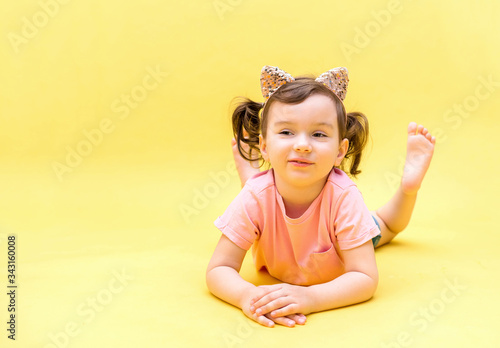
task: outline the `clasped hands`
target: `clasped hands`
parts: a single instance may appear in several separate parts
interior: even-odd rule
[[[297,324],[302,325],[306,322],[306,314],[311,313],[311,297],[308,292],[308,287],[299,286],[284,283],[280,284],[259,286],[252,288],[245,294],[242,309],[245,315],[262,325],[269,327],[273,327],[275,323],[289,327],[293,327]]]

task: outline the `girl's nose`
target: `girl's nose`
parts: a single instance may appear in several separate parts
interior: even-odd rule
[[[298,136],[294,145],[294,150],[300,152],[310,152],[312,149],[310,144],[307,138],[307,136],[301,135],[299,136]]]

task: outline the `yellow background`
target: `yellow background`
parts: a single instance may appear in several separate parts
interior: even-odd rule
[[[231,347],[284,346],[391,347],[496,346],[500,343],[498,331],[499,295],[499,233],[494,217],[498,215],[499,171],[500,4],[496,1],[303,1],[223,0],[187,1],[81,1],[33,0],[6,4],[0,15],[0,313],[1,347]],[[262,65],[277,65],[293,75],[319,74],[335,66],[348,66],[351,80],[345,107],[363,112],[369,117],[372,138],[357,182],[370,209],[383,204],[395,190],[405,152],[405,130],[409,121],[417,121],[439,135],[434,159],[424,183],[411,224],[392,244],[377,251],[380,285],[374,298],[368,303],[311,315],[305,327],[265,329],[252,324],[241,312],[208,294],[203,274],[219,235],[212,223],[239,191],[239,179],[232,169],[230,109],[231,98],[242,95],[260,101],[259,76]],[[16,342],[7,339],[7,236],[17,236],[17,283]],[[261,283],[269,281],[256,274],[248,257],[242,271],[245,278]],[[85,135],[103,124],[106,131],[89,143]],[[80,151],[80,161],[67,162],[70,151]],[[123,95],[131,95],[138,102],[125,107]],[[494,81],[487,90],[481,79]],[[62,175],[53,168],[67,166]]]

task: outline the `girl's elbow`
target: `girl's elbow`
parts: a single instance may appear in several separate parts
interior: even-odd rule
[[[215,295],[214,291],[216,291],[218,282],[218,278],[216,273],[217,270],[213,268],[207,268],[205,279],[206,284],[208,291],[214,295]]]
[[[375,277],[370,277],[370,281],[371,280],[368,287],[367,292],[368,297],[367,300],[371,299],[374,295],[377,289],[378,285],[378,275]]]
[[[371,280],[372,296],[373,296],[376,291],[379,281],[379,275],[378,270],[375,266],[375,269],[373,270],[368,274],[367,274]]]

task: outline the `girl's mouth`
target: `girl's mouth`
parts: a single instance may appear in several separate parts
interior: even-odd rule
[[[299,167],[307,167],[312,165],[314,163],[308,162],[310,161],[295,160],[291,160],[288,162],[294,166]]]

